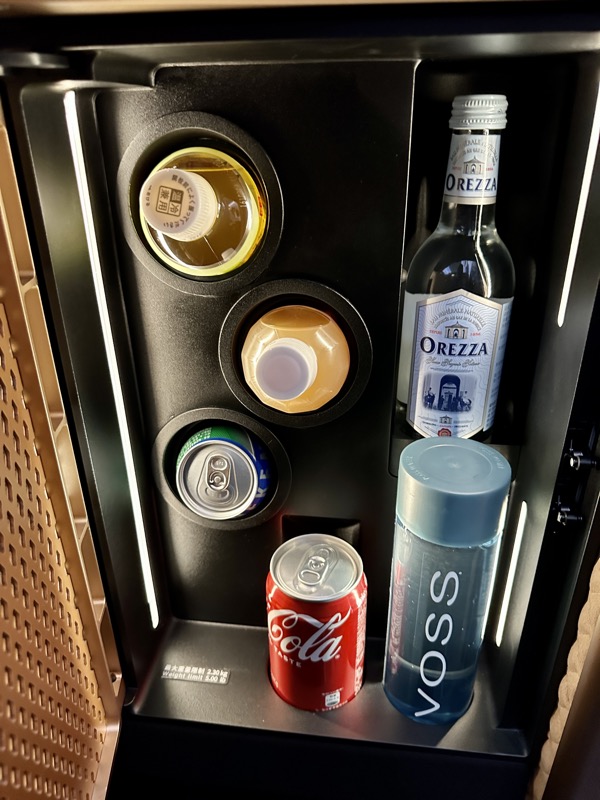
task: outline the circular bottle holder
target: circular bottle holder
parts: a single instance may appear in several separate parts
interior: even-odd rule
[[[161,430],[155,440],[152,451],[152,468],[156,484],[164,500],[186,518],[194,523],[219,530],[237,530],[255,527],[264,522],[280,510],[288,495],[291,483],[291,468],[286,452],[277,438],[261,424],[241,413],[219,408],[204,408],[190,410],[170,420]],[[197,497],[192,497],[182,481],[185,471],[189,469],[194,482],[203,478],[200,474],[200,468],[190,463],[189,456],[194,453],[195,435],[208,428],[218,428],[232,426],[250,434],[264,449],[270,472],[264,500],[253,509],[249,507],[240,512],[239,516],[215,516],[209,511],[207,516],[197,504]],[[248,460],[246,454],[240,451],[233,456],[240,457],[237,466],[241,465],[245,474]],[[217,473],[222,465],[216,464]]]
[[[280,240],[283,223],[283,203],[280,185],[272,164],[260,145],[243,131],[222,118],[195,112],[180,112],[162,117],[142,130],[125,151],[117,176],[117,193],[120,219],[126,240],[135,257],[160,280],[181,291],[203,295],[212,295],[232,290],[253,280],[270,264]],[[200,227],[201,236],[195,240],[187,240],[180,233],[190,228],[190,215],[196,214],[196,201],[206,201],[206,194],[193,178],[196,174],[209,180],[215,191],[217,206],[210,215],[214,229],[208,233]],[[227,225],[223,224],[223,214],[231,214]],[[192,175],[191,186],[186,181],[186,175]],[[153,176],[157,185],[151,186]]]
[[[254,414],[267,422],[289,427],[306,428],[324,424],[346,413],[360,397],[368,381],[372,366],[372,351],[371,340],[365,324],[358,312],[348,301],[336,292],[318,283],[304,280],[277,280],[257,286],[239,299],[230,310],[222,325],[219,342],[219,355],[222,371],[231,391],[242,404]],[[344,333],[350,352],[350,367],[346,380],[338,393],[325,405],[313,411],[290,413],[270,407],[257,397],[247,384],[242,367],[241,352],[249,330],[263,315],[272,310],[286,305],[304,305],[323,311],[335,320]]]

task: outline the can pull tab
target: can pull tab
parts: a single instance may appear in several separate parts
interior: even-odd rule
[[[207,494],[211,495],[213,498],[226,499],[230,498],[232,493],[235,489],[234,469],[231,461],[225,454],[213,454],[206,461],[198,486],[199,489],[204,487]]]
[[[324,583],[325,579],[332,570],[337,562],[338,558],[335,550],[323,545],[318,545],[309,550],[306,555],[304,563],[299,568],[297,578],[298,588],[307,591],[320,586]]]

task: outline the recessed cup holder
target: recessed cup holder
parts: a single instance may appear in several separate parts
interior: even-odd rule
[[[231,391],[241,403],[255,415],[270,423],[288,427],[307,428],[324,424],[344,414],[355,404],[367,385],[372,366],[372,346],[370,336],[363,319],[351,303],[338,293],[319,283],[305,280],[283,279],[265,283],[249,291],[232,306],[222,326],[219,341],[219,355],[222,371]],[[251,327],[267,312],[285,305],[304,305],[326,312],[335,320],[344,333],[350,352],[350,366],[346,380],[337,394],[328,402],[317,410],[298,413],[290,413],[271,407],[264,402],[249,388],[244,376],[241,357],[242,348]]]
[[[220,408],[202,408],[190,410],[171,419],[158,434],[152,447],[152,466],[155,482],[163,499],[184,517],[195,524],[217,530],[243,530],[256,527],[269,519],[280,510],[289,493],[291,482],[291,466],[286,452],[279,440],[260,423],[238,412]],[[177,457],[185,443],[195,433],[209,427],[229,424],[244,429],[260,440],[269,457],[271,472],[268,490],[264,501],[257,509],[246,516],[226,519],[207,518],[192,510],[182,500],[176,484],[176,469]]]
[[[137,260],[162,282],[182,292],[210,296],[232,291],[255,280],[271,263],[280,241],[283,225],[283,199],[278,177],[270,160],[260,145],[241,129],[223,118],[197,112],[188,111],[165,115],[144,128],[129,145],[121,161],[117,176],[117,193],[119,217],[126,241]],[[248,219],[236,222],[241,232],[232,249],[220,241],[221,246],[231,250],[231,257],[224,253],[211,265],[197,269],[190,268],[184,263],[195,243],[176,241],[155,231],[140,212],[140,192],[152,173],[162,169],[164,175],[171,167],[186,163],[197,156],[210,161],[206,168],[215,174],[233,172],[239,180],[231,191],[237,201],[231,204],[236,213],[248,213]],[[171,208],[181,210],[181,204],[168,205],[173,198],[166,198],[164,219],[170,219]],[[184,209],[189,206],[186,190],[178,193],[176,185],[174,193],[182,196]],[[177,222],[182,220],[173,213],[172,219]],[[203,249],[213,247],[209,241]],[[155,203],[160,194],[152,196]]]

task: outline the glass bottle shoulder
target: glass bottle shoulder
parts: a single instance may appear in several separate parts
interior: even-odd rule
[[[515,284],[515,275],[513,261],[507,248],[494,227],[482,229],[479,233],[463,232],[441,222],[417,251],[409,267],[405,287],[406,291],[415,294],[441,294],[462,289],[487,298],[507,298],[514,296]]]

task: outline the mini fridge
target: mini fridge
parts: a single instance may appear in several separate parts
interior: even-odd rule
[[[0,10],[0,96],[2,104],[0,390],[3,451],[0,523],[4,693],[0,718],[0,797],[119,798],[131,796],[187,798],[245,792],[292,799],[319,792],[342,798],[383,797],[521,800],[530,794],[600,552],[597,379],[600,181],[600,12],[586,3],[539,2],[353,3],[75,3],[6,2]],[[453,96],[487,91],[508,97],[497,197],[497,226],[515,261],[516,289],[491,444],[513,468],[510,498],[472,705],[455,724],[420,726],[395,710],[382,690],[399,453],[411,442],[397,425],[396,390],[405,278],[411,253],[435,226],[440,212]],[[314,532],[342,537],[359,551],[368,583],[364,685],[352,701],[331,711],[311,712],[292,707],[275,693],[269,678],[265,583],[272,554],[291,537]],[[200,147],[224,153],[253,177],[261,226],[255,245],[229,269],[190,273],[154,243],[140,214],[139,193],[147,174],[177,151]],[[306,304],[334,316],[349,344],[350,369],[340,392],[319,410],[290,414],[262,403],[245,382],[240,349],[249,329],[264,313],[284,304]],[[177,455],[190,435],[213,425],[240,426],[261,442],[269,456],[270,481],[263,504],[242,517],[206,518],[181,499]]]

